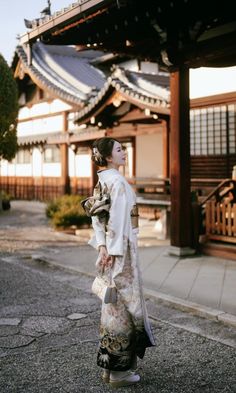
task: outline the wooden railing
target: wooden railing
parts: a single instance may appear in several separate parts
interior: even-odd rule
[[[143,217],[156,220],[159,219],[163,212],[169,216],[171,202],[170,201],[170,181],[168,178],[148,177],[132,177],[134,178],[127,179],[133,188],[136,194],[137,198],[137,203],[139,207],[139,213],[141,217]]]
[[[55,198],[63,193],[63,190],[60,184],[60,179],[53,177],[42,178],[24,177],[12,177],[0,177],[0,190],[4,191],[10,195],[14,199],[33,200],[37,200],[44,201]]]
[[[219,183],[207,196],[201,199],[201,206],[205,205],[207,201],[213,199],[217,202],[220,202],[227,198],[228,201],[232,203],[236,201],[236,180],[232,179],[225,179]]]
[[[151,194],[156,195],[169,195],[170,193],[170,180],[169,178],[147,177],[135,177],[127,179],[128,181],[132,186],[138,195],[139,194],[148,194],[149,197]]]
[[[61,179],[54,177],[12,177],[0,177],[0,190],[4,191],[8,194],[14,199],[32,200],[36,200],[45,201],[53,199],[62,195],[65,193],[65,188],[61,183]],[[91,195],[92,191],[91,180],[88,176],[87,178],[81,178],[71,179],[70,184],[71,193],[75,194],[86,195],[84,196]]]
[[[206,240],[215,240],[225,242],[236,243],[236,180],[232,179],[225,179],[218,184],[207,196],[199,198],[199,205],[201,209],[200,226],[200,234],[206,235]]]
[[[223,203],[212,201],[206,201],[206,234],[208,239],[216,240],[220,240],[226,242],[236,243],[236,203],[230,204],[232,203],[227,203],[223,202]]]

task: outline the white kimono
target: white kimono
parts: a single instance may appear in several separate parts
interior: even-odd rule
[[[98,172],[99,180],[103,188],[107,185],[111,200],[111,204],[109,212],[109,218],[107,226],[100,222],[98,216],[92,216],[92,223],[95,235],[89,243],[96,248],[102,245],[106,245],[108,254],[116,256],[114,265],[112,271],[112,277],[118,290],[118,300],[116,304],[102,304],[100,333],[101,337],[98,353],[97,363],[100,367],[116,371],[124,371],[132,368],[135,364],[137,356],[143,358],[146,348],[155,345],[153,336],[150,327],[143,295],[141,277],[138,259],[137,238],[138,228],[132,228],[131,217],[131,211],[136,203],[136,197],[132,188],[120,172],[114,169],[109,169]]]

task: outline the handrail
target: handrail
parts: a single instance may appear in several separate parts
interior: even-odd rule
[[[142,177],[136,176],[138,177],[133,176],[135,177],[127,178],[127,179],[131,184],[135,183],[138,184],[140,182],[149,183],[153,183],[155,186],[155,183],[170,183],[170,179],[169,178],[159,177]]]
[[[230,185],[230,183],[233,183],[233,187],[230,189],[228,190],[230,191],[235,189],[235,198],[236,196],[236,180],[232,179],[225,179],[205,198],[204,199],[200,204],[200,206],[202,206],[209,200],[214,196],[216,196],[217,201],[220,196],[218,193],[218,199],[217,197],[217,193],[222,187],[226,187]]]

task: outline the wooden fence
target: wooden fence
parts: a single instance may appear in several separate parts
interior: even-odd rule
[[[206,204],[206,234],[209,239],[216,240],[224,241],[225,242],[236,243],[236,204],[227,203],[223,202],[222,203],[213,201],[208,201]]]
[[[8,177],[0,177],[0,190],[5,192],[9,194],[14,199],[32,200],[36,200],[45,201],[53,199],[65,194],[65,188],[62,184],[60,178],[52,177],[12,177]],[[78,194],[86,196],[91,195],[92,191],[91,178],[71,178],[70,181],[70,189],[72,194]]]

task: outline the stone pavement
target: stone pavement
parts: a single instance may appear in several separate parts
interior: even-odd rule
[[[170,305],[184,311],[188,311],[204,317],[221,321],[226,324],[236,326],[236,261],[201,255],[182,258],[169,255],[168,250],[169,244],[167,240],[158,240],[154,222],[141,219],[139,239],[139,253],[145,294],[158,302]],[[54,231],[49,227],[44,213],[45,205],[38,202],[13,201],[11,209],[0,214],[0,247],[4,246],[4,240],[10,249],[16,247],[25,253],[30,252],[32,259],[38,259],[91,276],[95,275],[94,263],[98,252],[86,244],[92,233],[91,229],[78,230],[76,236]],[[8,240],[11,233],[12,239]]]

